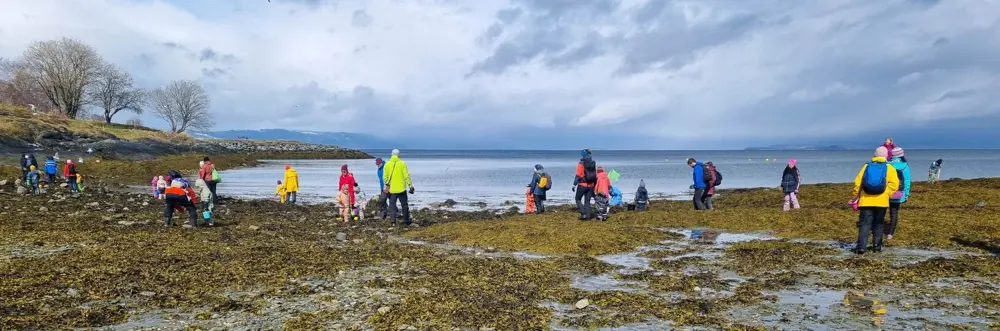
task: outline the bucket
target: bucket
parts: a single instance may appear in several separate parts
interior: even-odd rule
[[[210,220],[212,218],[212,214],[211,211],[204,211],[203,214],[203,218],[206,220]]]
[[[702,231],[700,230],[692,230],[691,232],[690,239],[697,239],[701,238]]]

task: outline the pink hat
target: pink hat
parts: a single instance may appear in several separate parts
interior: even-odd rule
[[[345,171],[344,172],[348,171],[348,166],[347,164],[343,164],[341,168],[341,171]]]
[[[289,170],[291,168],[290,165],[285,165],[285,170]]]
[[[875,151],[874,156],[876,157],[880,157],[885,158],[889,157],[889,151],[886,147],[882,146],[879,146]]]
[[[903,157],[904,155],[904,150],[900,147],[896,147],[892,149],[891,154],[892,157]]]
[[[789,159],[788,164],[793,166],[796,165],[797,162],[796,159]]]

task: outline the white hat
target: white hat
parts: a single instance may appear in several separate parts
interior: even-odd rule
[[[394,155],[398,156],[400,152],[398,149],[393,149],[391,153],[393,155]]]

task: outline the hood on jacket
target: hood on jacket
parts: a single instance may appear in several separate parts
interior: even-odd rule
[[[871,159],[872,162],[881,163],[886,163],[887,161],[885,157],[876,156]]]
[[[536,164],[534,167],[534,170],[535,172],[540,174],[545,172],[545,171],[544,167],[540,164]]]
[[[390,158],[389,162],[393,162],[401,160],[400,159],[398,155],[399,154],[393,154]]]
[[[645,183],[644,180],[640,180],[639,186],[640,188],[644,188],[645,187]]]

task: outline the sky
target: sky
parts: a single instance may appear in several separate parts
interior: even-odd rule
[[[812,1],[762,0],[409,0],[8,0],[0,13],[0,57],[17,58],[31,42],[68,36],[92,45],[105,59],[129,70],[143,88],[154,88],[176,79],[200,80],[211,95],[217,130],[281,128],[296,130],[361,132],[408,141],[502,148],[723,149],[772,144],[879,144],[886,135],[906,137],[922,147],[1000,147],[1000,107],[1000,0],[834,0]],[[146,125],[163,128],[166,124],[144,114]]]

